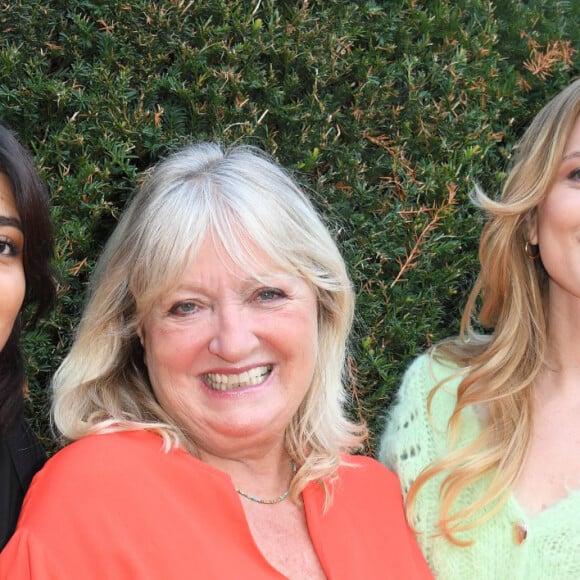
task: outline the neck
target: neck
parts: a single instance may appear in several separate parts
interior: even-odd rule
[[[550,284],[550,299],[547,318],[548,322],[547,337],[546,367],[553,371],[573,372],[580,371],[579,341],[580,337],[580,299],[562,292]]]
[[[293,476],[293,463],[285,449],[276,448],[264,454],[249,452],[232,456],[217,455],[201,451],[200,456],[201,460],[221,470],[229,475],[235,488],[255,497],[267,499],[276,499],[287,490]]]
[[[236,492],[241,496],[248,500],[256,503],[268,505],[277,504],[285,500],[289,496],[291,483],[293,478],[297,471],[297,465],[293,460],[291,463],[292,468],[292,472],[291,479],[286,489],[282,493],[275,497],[267,498],[258,496],[254,494],[248,492],[239,488],[236,488]]]

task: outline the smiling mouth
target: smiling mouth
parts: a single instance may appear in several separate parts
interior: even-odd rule
[[[267,378],[272,371],[272,365],[266,365],[254,368],[239,374],[208,373],[203,376],[206,383],[212,390],[225,391],[251,386],[259,385]]]

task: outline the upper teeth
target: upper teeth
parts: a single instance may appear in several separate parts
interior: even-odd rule
[[[262,383],[272,369],[271,365],[266,365],[251,369],[239,374],[229,374],[207,373],[204,378],[207,384],[214,389],[224,391],[237,388],[255,385]]]

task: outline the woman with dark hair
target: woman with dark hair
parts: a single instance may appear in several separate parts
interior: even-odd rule
[[[14,530],[24,495],[33,475],[45,461],[44,450],[23,417],[24,386],[26,382],[24,361],[21,353],[20,336],[24,324],[23,315],[25,310],[32,323],[51,306],[55,296],[55,287],[50,265],[53,243],[47,194],[30,155],[7,128],[0,124],[0,549],[5,545]]]

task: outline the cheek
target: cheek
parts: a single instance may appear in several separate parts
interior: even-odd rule
[[[160,329],[154,325],[145,325],[140,332],[140,336],[144,351],[144,361],[148,369],[150,379],[153,385],[162,386],[165,382],[169,382],[187,371],[192,366],[192,358],[196,355],[194,346],[183,331],[175,330]]]
[[[0,287],[2,287],[0,294],[4,305],[2,309],[6,317],[13,322],[16,318],[22,306],[24,300],[26,288],[25,276],[23,270],[20,270],[12,273],[5,281],[5,284],[0,278]]]
[[[315,362],[318,356],[319,335],[319,331],[317,321],[311,325],[309,335],[309,339],[308,341],[310,349],[310,356]]]
[[[305,365],[304,369],[311,371],[310,367],[314,367],[318,358],[319,344],[319,334],[318,323],[315,317],[303,320],[303,324],[296,327],[302,329],[297,332],[293,342],[297,345],[300,345],[300,357]]]
[[[21,305],[24,299],[26,288],[26,282],[23,263],[21,261],[18,266],[13,273],[13,281],[15,294],[17,297],[17,302]]]
[[[147,370],[153,393],[160,405],[167,411],[172,405],[174,394],[172,390],[172,386],[174,382],[172,378],[175,374],[175,366],[173,358],[170,355],[171,351],[161,347],[153,341],[145,338],[143,342],[144,350],[144,360]]]
[[[23,272],[21,274],[17,273],[7,278],[0,277],[0,350],[3,349],[12,331],[15,322],[24,300],[25,292],[25,280]]]
[[[563,188],[556,188],[550,192],[545,200],[539,208],[537,215],[537,223],[539,239],[540,244],[548,242],[552,238],[578,230],[580,227],[580,221],[578,217],[580,214],[580,197],[577,191],[569,191]]]
[[[24,272],[22,272],[17,284],[16,301],[17,307],[17,311],[21,311],[20,310],[24,301],[26,289],[26,283],[25,279]]]

